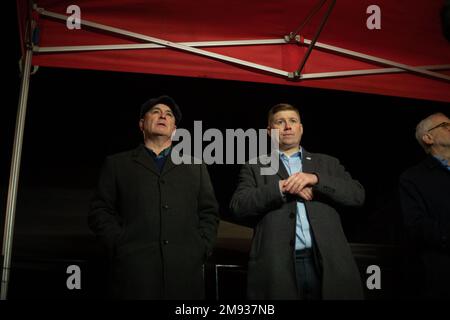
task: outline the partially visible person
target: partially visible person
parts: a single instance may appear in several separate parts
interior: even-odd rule
[[[107,248],[110,257],[111,277],[111,298],[127,299],[201,299],[205,297],[202,265],[211,253],[216,237],[219,220],[218,215],[218,206],[208,172],[205,165],[184,164],[176,165],[171,161],[172,136],[181,118],[181,111],[173,99],[166,95],[148,100],[142,105],[139,127],[143,135],[143,143],[133,150],[107,157],[100,175],[97,192],[91,203],[89,215],[89,226]]]
[[[442,113],[435,113],[420,121],[416,128],[416,139],[426,153],[425,159],[414,167],[408,169],[399,178],[399,191],[400,199],[408,241],[421,265],[421,270],[407,280],[423,291],[419,297],[430,298],[450,298],[450,119]],[[416,269],[411,263],[407,268]]]

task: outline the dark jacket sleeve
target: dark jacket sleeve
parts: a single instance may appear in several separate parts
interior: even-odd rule
[[[232,197],[230,204],[231,213],[238,218],[245,218],[251,216],[263,215],[270,211],[280,207],[283,203],[282,195],[281,194],[278,181],[275,179],[266,184],[262,184],[258,185],[255,174],[251,166],[246,164],[242,166],[239,176],[238,186]]]
[[[313,187],[314,194],[319,193],[330,199],[337,204],[345,206],[363,206],[365,199],[365,191],[363,186],[356,180],[352,179],[351,175],[349,174],[336,158],[326,157],[327,169],[319,172],[314,172],[318,177],[319,181],[318,184]]]
[[[218,205],[208,171],[205,165],[201,165],[201,169],[200,173],[201,177],[201,184],[198,199],[199,231],[205,243],[206,251],[206,257],[208,257],[212,252],[217,236],[218,225],[219,225]]]
[[[89,214],[88,215],[88,224],[90,228],[107,248],[109,254],[112,255],[115,247],[116,241],[120,234],[122,229],[119,223],[117,211],[116,207],[117,193],[113,161],[108,157],[102,167],[96,192],[91,201]]]
[[[427,207],[416,185],[407,175],[404,174],[400,176],[399,183],[399,192],[400,202],[403,214],[405,226],[409,236],[413,239],[413,241],[424,246],[438,248],[443,247],[447,247],[447,243],[443,243],[442,238],[446,239],[441,233],[439,222],[431,217],[427,212]]]

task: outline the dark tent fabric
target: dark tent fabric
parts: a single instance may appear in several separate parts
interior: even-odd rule
[[[129,0],[100,1],[96,0],[82,0],[75,3],[81,8],[81,19],[91,21],[173,42],[234,40],[281,39],[299,26],[313,7],[317,4],[317,0],[253,1],[209,1],[151,0],[147,1]],[[55,53],[34,53],[33,65],[70,68],[80,68],[223,79],[325,88],[450,102],[450,82],[408,72],[293,81],[283,77],[169,48],[156,49],[118,50]],[[323,43],[413,66],[449,65],[450,61],[450,46],[443,34],[440,15],[444,2],[440,0],[422,1],[397,1],[381,0],[376,3],[381,9],[381,30],[368,30],[366,20],[371,15],[365,12],[374,1],[338,0],[318,41]],[[79,29],[69,30],[65,22],[42,16],[33,11],[39,30],[39,47],[144,43],[137,40],[83,26]],[[297,44],[265,45],[212,47],[202,49],[292,72],[298,67],[308,47]],[[303,70],[303,74],[385,68],[381,65],[314,49]],[[69,16],[66,11],[73,1],[37,0],[37,6],[46,10]],[[326,4],[311,21],[300,32],[301,36],[311,40],[325,11]],[[23,24],[27,11],[27,0],[18,0],[19,20]],[[434,70],[449,75],[449,70]]]

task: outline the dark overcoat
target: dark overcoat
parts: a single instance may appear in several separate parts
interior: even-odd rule
[[[218,206],[208,172],[205,165],[184,164],[174,165],[169,154],[161,174],[143,144],[136,149],[108,157],[101,171],[97,192],[92,201],[89,214],[89,226],[107,248],[111,262],[112,297],[116,298],[137,299],[204,299],[203,263],[212,250],[216,237],[219,220],[218,215]]]
[[[409,281],[414,278],[414,285],[422,290],[422,295],[428,298],[450,299],[450,171],[443,167],[433,155],[428,155],[424,160],[415,166],[408,169],[399,177],[399,191],[405,227],[407,232],[409,253],[408,264],[404,270],[408,273]]]
[[[299,295],[297,284],[295,266],[296,198],[289,198],[284,202],[279,187],[279,180],[288,178],[288,173],[280,160],[278,173],[274,175],[261,175],[261,168],[266,166],[259,164],[247,164],[242,167],[239,178],[239,183],[230,203],[231,210],[236,217],[244,219],[250,218],[256,221],[250,254],[249,253],[247,294],[250,299],[297,299]],[[363,293],[359,271],[342,228],[340,217],[334,206],[337,204],[347,206],[360,206],[364,203],[365,191],[361,184],[352,178],[337,159],[323,154],[314,154],[303,150],[302,162],[303,172],[316,174],[320,182],[313,187],[314,200],[304,202],[314,241],[315,258],[322,281],[322,299],[363,299]]]

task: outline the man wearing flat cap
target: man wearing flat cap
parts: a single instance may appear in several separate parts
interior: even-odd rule
[[[88,221],[91,229],[106,247],[109,253],[111,270],[110,281],[111,297],[126,299],[204,299],[203,263],[211,253],[216,236],[219,220],[217,203],[206,165],[184,164],[175,165],[171,160],[172,136],[181,119],[181,111],[173,99],[166,95],[146,101],[141,108],[139,127],[143,134],[144,143],[133,150],[110,156],[106,160],[101,171],[97,191],[91,203]]]

